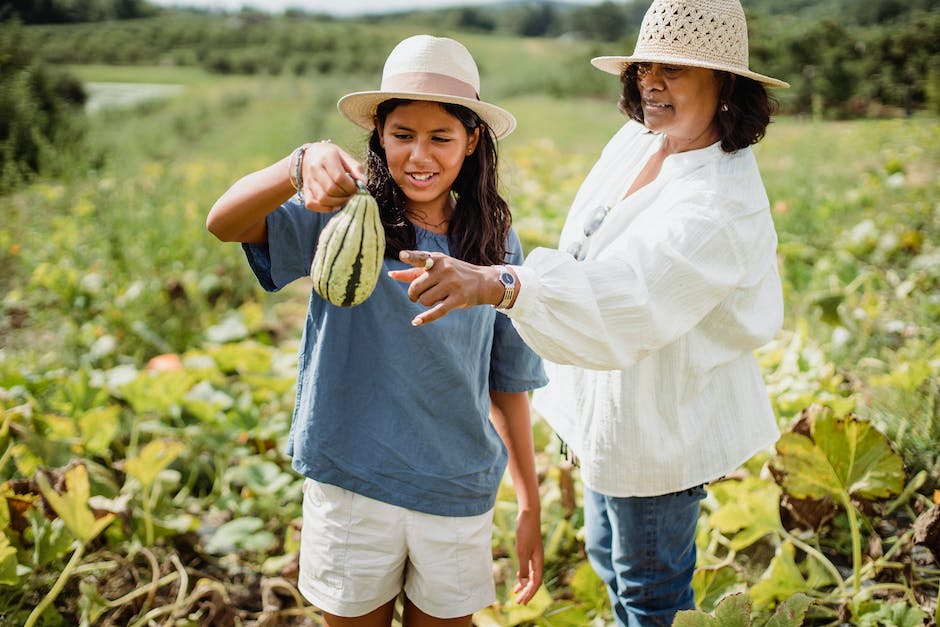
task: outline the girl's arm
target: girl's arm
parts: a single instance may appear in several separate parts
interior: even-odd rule
[[[263,243],[267,241],[266,216],[297,193],[291,178],[296,171],[297,160],[295,151],[271,165],[247,175],[235,182],[215,203],[208,214],[206,228],[220,240],[248,243]],[[307,145],[300,157],[302,191],[306,207],[312,211],[329,212],[340,208],[357,189],[353,177],[363,179],[364,175],[361,165],[338,147],[328,142],[318,142]]]
[[[524,392],[516,393],[490,392],[492,421],[508,450],[508,468],[517,495],[518,511],[516,534],[516,548],[519,566],[518,581],[514,588],[519,603],[527,603],[535,594],[542,582],[544,556],[541,533],[539,490],[535,467],[528,394]]]

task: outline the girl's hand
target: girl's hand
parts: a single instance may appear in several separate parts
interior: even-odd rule
[[[439,319],[452,310],[487,304],[495,305],[501,300],[503,293],[502,285],[499,281],[499,268],[495,266],[477,266],[440,253],[432,253],[424,251],[401,251],[399,259],[415,268],[388,272],[390,277],[401,282],[409,282],[408,297],[413,302],[419,302],[431,308],[412,319],[412,324],[416,326]]]
[[[519,564],[518,579],[513,589],[518,603],[527,604],[535,595],[542,583],[544,555],[540,526],[540,518],[537,512],[524,512],[519,513],[516,530],[516,550]]]
[[[304,204],[310,210],[324,213],[339,210],[357,191],[356,179],[365,182],[365,172],[363,166],[342,149],[328,141],[320,141],[309,145],[303,156],[302,171]]]

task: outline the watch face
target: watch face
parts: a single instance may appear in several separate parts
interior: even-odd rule
[[[506,271],[501,273],[500,277],[500,281],[506,286],[513,286],[515,283],[515,276],[510,272]]]

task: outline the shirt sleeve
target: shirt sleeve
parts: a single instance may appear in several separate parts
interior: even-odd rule
[[[309,275],[318,237],[323,227],[335,213],[319,213],[308,210],[294,197],[286,202],[266,217],[267,235],[267,242],[260,244],[242,244],[249,264],[260,284],[266,291],[273,292],[277,291],[296,279]]]
[[[752,276],[763,276],[766,271],[756,271],[755,264],[774,263],[775,235],[769,242],[763,212],[754,212],[723,221],[704,215],[700,208],[691,203],[671,209],[667,218],[656,217],[639,226],[632,224],[600,259],[576,262],[567,252],[542,248],[532,251],[519,271],[521,291],[509,314],[523,339],[547,360],[592,369],[622,369],[631,366],[651,352],[668,345],[689,331],[736,288],[746,286]]]
[[[493,342],[491,353],[489,382],[491,391],[500,392],[523,392],[544,386],[548,381],[544,369],[542,360],[523,340],[509,318],[503,312],[497,312],[495,316]],[[512,264],[522,264],[523,255],[520,241],[516,232],[511,230],[507,263]]]

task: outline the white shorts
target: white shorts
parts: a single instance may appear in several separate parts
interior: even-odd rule
[[[437,516],[414,511],[368,498],[336,486],[307,479],[304,483],[303,520],[299,561],[298,587],[305,598],[320,610],[337,616],[352,617],[364,615],[393,599],[403,590],[418,609],[436,618],[454,618],[469,615],[493,603],[496,599],[492,565],[492,510],[482,515],[466,517]]]

